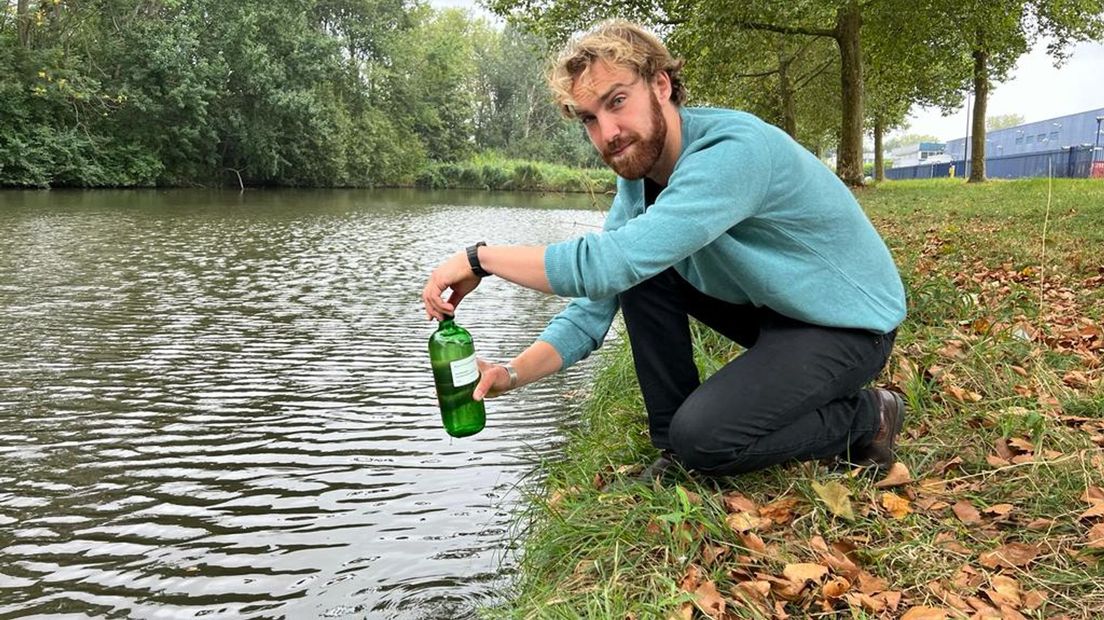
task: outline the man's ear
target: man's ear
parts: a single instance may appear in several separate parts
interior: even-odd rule
[[[672,87],[670,77],[666,71],[660,71],[652,78],[652,86],[656,94],[657,100],[661,102],[667,101],[671,98]]]

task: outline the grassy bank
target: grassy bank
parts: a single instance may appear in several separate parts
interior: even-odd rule
[[[881,482],[819,463],[796,464],[717,482],[684,476],[666,486],[630,482],[630,475],[655,456],[647,441],[643,409],[627,348],[609,352],[562,460],[548,463],[545,487],[535,490],[519,528],[523,544],[520,577],[511,604],[488,612],[494,617],[605,618],[806,618],[1002,618],[1099,617],[1104,602],[1104,373],[1101,369],[1104,303],[1104,182],[1035,179],[970,186],[956,180],[893,182],[860,191],[859,199],[893,250],[908,288],[909,317],[901,329],[895,354],[878,383],[904,392],[911,410],[899,452],[902,465]],[[706,375],[739,352],[708,331],[698,328],[699,362]]]
[[[500,158],[493,155],[480,155],[466,162],[430,164],[418,174],[415,181],[417,187],[429,189],[477,189],[494,190],[604,193],[615,189],[615,177],[613,172],[606,168],[576,168],[543,162]]]

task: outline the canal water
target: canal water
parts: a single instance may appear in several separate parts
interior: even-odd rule
[[[481,239],[493,243],[542,244],[583,234],[600,226],[605,205],[585,196],[460,192],[283,190],[234,192],[141,190],[81,192],[0,192],[0,618],[68,618],[465,618],[509,591],[515,507],[542,458],[553,458],[585,383],[590,360],[558,376],[489,402],[487,429],[472,438],[452,439],[441,429],[425,344],[436,323],[425,320],[418,297],[428,270],[450,253]],[[565,301],[489,279],[461,305],[456,321],[472,330],[481,357],[505,360],[529,344]]]

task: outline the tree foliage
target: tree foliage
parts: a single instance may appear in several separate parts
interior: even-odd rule
[[[3,3],[0,15],[0,186],[67,186],[238,185],[359,186],[411,183],[428,163],[460,160],[490,148],[511,156],[533,156],[575,164],[591,162],[578,132],[557,117],[541,78],[543,48],[521,31],[496,29],[458,10],[436,11],[423,4],[392,0],[236,0],[21,0]],[[485,67],[486,50],[497,50],[495,63]]]

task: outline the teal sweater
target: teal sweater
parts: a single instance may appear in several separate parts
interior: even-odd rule
[[[682,150],[666,188],[645,212],[643,182],[618,179],[618,190],[601,232],[547,246],[544,269],[555,294],[576,298],[552,320],[539,337],[559,351],[565,369],[600,347],[617,311],[617,294],[673,266],[683,278],[703,293],[731,303],[765,306],[783,315],[817,325],[865,329],[882,334],[895,328],[905,317],[905,293],[890,252],[848,189],[822,162],[780,130],[747,113],[721,109],[681,108]]]

